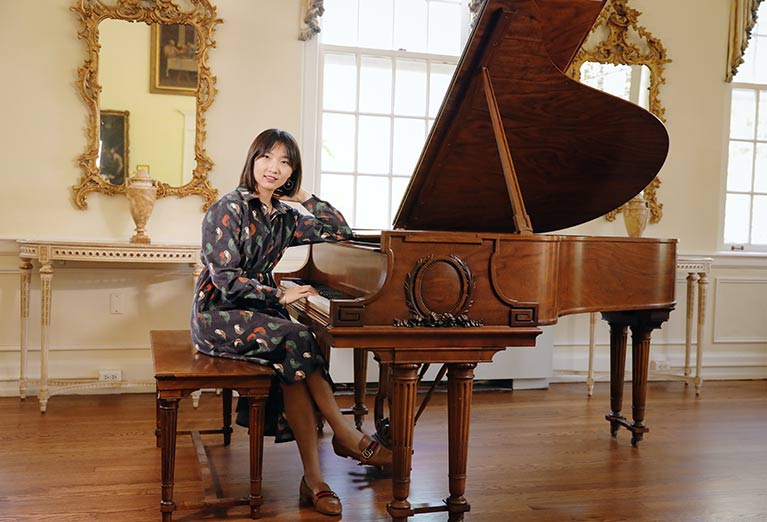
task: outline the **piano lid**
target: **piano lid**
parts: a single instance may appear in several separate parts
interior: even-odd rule
[[[668,136],[662,123],[652,114],[638,106],[572,80],[564,74],[600,12],[605,0],[487,0],[456,70],[394,222],[395,229],[513,233],[521,230],[514,222],[511,183],[504,171],[497,136],[505,136],[510,160],[533,232],[546,232],[574,226],[600,216],[620,206],[646,187],[664,164],[668,148]],[[494,133],[485,86],[489,79],[504,133]]]

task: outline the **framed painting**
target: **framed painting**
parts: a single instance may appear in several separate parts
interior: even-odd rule
[[[115,185],[125,185],[127,177],[129,146],[129,111],[104,110],[100,112],[100,136],[99,159],[99,173],[109,183]]]
[[[150,92],[154,93],[187,95],[195,96],[198,84],[198,66],[197,53],[199,46],[194,26],[187,24],[151,24],[150,58]]]

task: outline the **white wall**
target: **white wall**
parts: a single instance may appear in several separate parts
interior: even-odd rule
[[[75,158],[85,149],[86,110],[75,84],[86,46],[75,37],[80,24],[62,0],[19,1],[0,0],[0,65],[5,74],[0,86],[0,152],[4,160],[0,172],[0,393],[15,394],[18,373],[19,303],[16,238],[126,240],[134,230],[125,198],[90,194],[88,211],[78,210],[71,201],[71,188],[81,177]],[[644,13],[639,20],[664,44],[671,59],[661,93],[671,137],[670,156],[663,170],[659,197],[665,208],[662,223],[648,226],[647,236],[680,238],[680,253],[714,256],[703,378],[767,377],[767,337],[763,310],[767,309],[767,257],[717,254],[727,85],[723,81],[728,0],[631,0],[631,5]],[[253,137],[265,127],[282,127],[300,136],[304,43],[297,40],[301,0],[215,0],[222,23],[215,33],[216,47],[210,51],[210,64],[220,90],[208,113],[207,150],[215,164],[209,178],[221,194],[235,187],[246,150]],[[91,270],[71,265],[55,266],[50,375],[60,377],[93,377],[103,368],[121,368],[130,379],[151,379],[147,332],[153,328],[186,328],[188,320],[191,279],[186,271],[118,268]],[[155,242],[198,243],[202,199],[159,199],[149,223],[149,234]],[[554,368],[584,368],[589,325],[585,316],[563,318],[554,330]],[[678,281],[679,306],[670,323],[654,336],[654,353],[677,365],[684,324],[683,281]],[[621,218],[612,223],[600,219],[567,232],[624,236]],[[39,282],[33,277],[31,345],[40,346],[34,327],[39,319]],[[126,314],[110,315],[107,303],[112,292],[126,295]],[[598,334],[597,367],[606,369],[607,339],[603,326]],[[348,374],[348,361],[334,355],[340,376]],[[37,352],[32,353],[29,373],[35,373]]]

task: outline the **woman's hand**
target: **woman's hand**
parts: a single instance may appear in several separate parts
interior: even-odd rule
[[[280,195],[275,194],[276,197],[282,201],[288,201],[292,202],[303,203],[311,198],[312,196],[310,193],[303,189],[299,189],[294,196]]]
[[[319,295],[316,289],[309,285],[303,285],[291,287],[284,291],[280,301],[284,305],[289,304],[312,295]]]

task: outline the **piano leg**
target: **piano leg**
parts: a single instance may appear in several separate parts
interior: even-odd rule
[[[409,493],[413,443],[414,419],[418,378],[417,372],[419,364],[391,364],[390,371],[390,388],[392,396],[391,417],[391,431],[393,459],[392,482],[393,499],[387,506],[387,510],[392,518],[392,522],[406,522],[409,517],[415,514],[408,499]]]
[[[464,497],[468,455],[468,445],[473,382],[476,363],[460,363],[458,364],[448,364],[448,407],[449,459],[449,483],[450,495],[445,501],[448,508],[450,522],[456,522],[463,521],[465,512],[470,511],[470,505]]]
[[[354,397],[355,403],[352,409],[355,425],[358,430],[362,429],[363,420],[369,411],[365,403],[366,395],[367,373],[367,350],[360,348],[353,349],[354,365]]]
[[[603,312],[602,317],[610,323],[611,339],[611,412],[605,417],[611,424],[611,433],[615,435],[620,425],[632,432],[631,444],[635,448],[649,430],[644,423],[651,334],[653,329],[660,328],[663,322],[667,321],[672,308],[655,310],[643,310],[627,312]],[[626,345],[626,327],[632,330],[632,414],[633,422],[629,423],[621,414]]]

